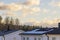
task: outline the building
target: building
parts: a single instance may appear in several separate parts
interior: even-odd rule
[[[21,40],[21,36],[19,35],[18,34],[25,31],[20,30],[9,30],[7,31],[0,31],[0,40]]]
[[[57,28],[44,28],[36,29],[34,30],[21,33],[20,32],[21,38],[23,40],[60,40],[60,22],[58,25],[59,27]]]

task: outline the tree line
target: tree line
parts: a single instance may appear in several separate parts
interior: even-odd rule
[[[14,19],[11,17],[6,17],[4,20],[4,22],[2,22],[3,19],[1,15],[0,18],[0,31],[7,30],[22,30],[26,31],[35,29],[38,28],[42,28],[38,26],[34,26],[24,25],[20,25],[20,23],[18,22],[20,22],[18,18]]]

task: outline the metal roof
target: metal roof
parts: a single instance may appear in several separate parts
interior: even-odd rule
[[[17,31],[19,30],[7,30],[9,31],[6,30],[4,31],[0,31],[0,36],[6,35],[13,32]]]

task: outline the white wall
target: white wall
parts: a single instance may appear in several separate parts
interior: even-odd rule
[[[2,35],[1,37],[0,35],[0,40],[4,40]]]
[[[19,35],[21,32],[25,32],[20,30],[6,35],[3,36],[5,36],[5,40],[21,40],[21,36]]]
[[[49,40],[52,40],[53,37],[56,37],[56,40],[60,40],[60,35],[54,35],[50,34],[52,35],[47,35],[49,36]]]
[[[23,40],[23,37],[27,38],[28,36],[29,38],[29,40],[34,40],[34,38],[37,38],[37,39],[38,40],[38,38],[40,38],[42,39],[40,40],[47,40],[47,36],[45,35],[22,35],[22,38],[21,39]]]
[[[0,40],[4,40],[4,38],[5,36],[5,40],[21,40],[21,36],[19,34],[25,31],[20,30],[6,35],[5,34],[3,38],[3,36],[0,36]]]
[[[20,40],[21,37],[19,35],[13,34],[8,34],[10,35],[5,35],[5,40],[14,40],[15,37],[15,40]]]

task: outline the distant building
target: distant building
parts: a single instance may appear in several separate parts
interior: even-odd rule
[[[18,34],[25,31],[19,30],[9,30],[7,31],[0,31],[0,40],[21,40],[21,36]]]
[[[58,25],[59,27],[57,28],[46,28],[36,29],[34,30],[21,33],[20,32],[21,38],[23,40],[60,40],[60,22]]]

